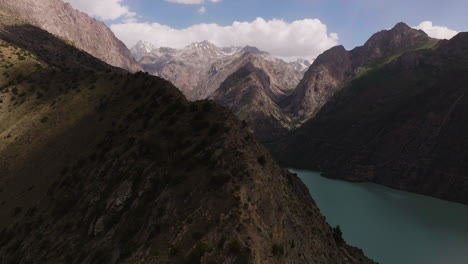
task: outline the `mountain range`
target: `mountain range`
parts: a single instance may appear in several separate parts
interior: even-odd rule
[[[250,126],[260,140],[265,141],[286,133],[292,128],[292,122],[289,117],[284,114],[277,104],[292,92],[299,82],[310,63],[306,59],[288,63],[254,47],[249,46],[241,47],[218,47],[207,41],[193,43],[182,49],[162,48],[156,48],[149,43],[140,40],[130,51],[142,66],[144,70],[153,75],[159,76],[172,82],[191,100],[210,99],[230,108]],[[254,68],[262,70],[264,74],[264,81],[252,80],[247,80],[243,82],[231,81],[239,79],[239,72]],[[236,94],[236,98],[232,98],[232,94]],[[236,84],[233,88],[230,84]]]
[[[463,146],[461,137],[451,134],[463,129],[462,121],[451,117],[462,97],[463,91],[446,88],[456,84],[464,86],[462,75],[464,68],[462,41],[460,36],[451,40],[452,44],[431,38],[423,31],[414,29],[403,23],[398,23],[393,28],[374,33],[364,45],[348,51],[342,46],[333,47],[316,58],[296,87],[292,87],[294,82],[281,83],[276,80],[285,80],[284,72],[292,66],[272,59],[270,55],[253,47],[223,50],[207,42],[193,44],[182,50],[191,50],[192,58],[207,57],[216,59],[204,61],[199,60],[195,63],[215,72],[208,82],[199,81],[187,94],[192,100],[207,98],[228,107],[255,132],[257,138],[268,145],[278,159],[288,166],[322,171],[326,176],[356,181],[371,181],[399,189],[420,193],[467,204],[468,184],[464,175],[463,163],[451,164],[448,160],[463,160],[465,151],[447,152],[451,145]],[[178,65],[185,65],[192,60],[187,56],[179,60]],[[448,49],[458,46],[460,54],[450,53]],[[158,66],[165,68],[172,64],[160,60]],[[448,97],[445,105],[434,99]],[[422,93],[433,89],[445,92],[441,95],[434,92]],[[171,73],[177,73],[179,69],[171,68]],[[420,121],[428,118],[433,121]],[[172,50],[175,54],[181,51]]]
[[[219,88],[220,82],[215,75],[220,75],[227,76],[231,74],[240,67],[235,63],[246,53],[250,53],[259,59],[263,59],[274,72],[272,76],[277,79],[275,84],[283,90],[292,90],[297,85],[310,64],[307,60],[302,59],[288,63],[254,47],[249,46],[241,47],[219,47],[207,41],[193,43],[181,49],[167,48],[157,48],[150,43],[144,41],[140,41],[129,50],[136,59],[148,73],[167,79],[174,83],[190,100],[199,100],[209,98],[216,89]]]
[[[372,68],[379,67],[396,58],[406,51],[429,48],[436,44],[437,40],[429,37],[422,31],[413,29],[403,23],[398,23],[394,28],[376,33],[362,46],[349,51],[345,50],[343,46],[336,46],[324,52],[313,63],[303,60],[287,63],[252,46],[220,48],[207,41],[192,44],[182,49],[157,48],[146,42],[140,41],[131,49],[132,53],[146,71],[152,74],[170,80],[191,100],[209,99],[228,107],[252,129],[260,141],[269,142],[277,138],[285,136],[299,127],[309,119],[314,117],[329,100],[350,81],[364,74]]]
[[[207,41],[192,44],[182,49],[158,48],[141,41],[129,51],[104,24],[58,0],[0,0],[0,183],[0,263],[296,263],[374,263],[359,249],[345,243],[340,228],[329,225],[300,179],[278,165],[321,171],[324,176],[352,181],[369,181],[403,190],[468,204],[467,157],[468,142],[464,134],[467,128],[468,33],[460,33],[450,40],[437,40],[403,23],[376,33],[362,46],[348,51],[342,46],[333,47],[316,58],[312,64],[303,60],[288,63],[254,47],[218,47]]]
[[[347,52],[341,46],[328,51],[316,60],[301,84],[292,96],[289,110],[303,120],[309,118],[299,129],[271,144],[271,148],[276,157],[289,166],[319,170],[326,176],[354,181],[370,181],[398,189],[432,196],[461,203],[468,204],[468,181],[466,174],[467,143],[465,139],[467,105],[465,94],[468,84],[466,76],[468,61],[468,33],[461,33],[449,40],[438,41],[430,38],[423,32],[415,30],[399,23],[394,29],[377,33],[363,46]],[[319,70],[318,60],[324,67]],[[300,93],[313,96],[296,96]],[[312,114],[312,118],[308,117],[307,113]]]
[[[142,72],[132,73],[104,62],[81,49],[73,42],[33,24],[25,23],[26,18],[11,10],[9,5],[0,5],[0,119],[0,237],[0,263],[286,263],[373,263],[358,249],[345,244],[339,227],[331,227],[320,212],[305,186],[297,176],[281,168],[243,123],[227,109],[208,100],[190,102],[168,81]],[[256,78],[263,80],[264,74],[247,64],[247,71],[256,71]],[[96,34],[92,27],[87,34]]]

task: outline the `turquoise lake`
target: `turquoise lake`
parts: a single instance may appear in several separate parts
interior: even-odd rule
[[[290,169],[296,173],[308,187],[312,196],[323,214],[332,226],[340,225],[345,240],[351,245],[362,248],[367,256],[382,264],[468,264],[468,206],[421,195],[394,190],[380,185],[369,183],[353,183],[325,178],[316,172]]]

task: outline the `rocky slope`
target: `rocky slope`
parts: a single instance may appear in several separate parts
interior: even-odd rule
[[[434,48],[407,52],[381,67],[368,70],[364,74],[352,81],[337,93],[316,116],[291,135],[273,146],[274,151],[278,157],[290,166],[312,169],[323,171],[326,176],[356,181],[371,181],[395,188],[468,204],[468,181],[467,174],[468,142],[464,133],[467,131],[468,101],[466,95],[468,87],[468,33],[461,33],[449,41],[441,41]]]
[[[413,29],[403,23],[398,23],[395,27],[390,30],[384,30],[373,35],[362,47],[358,47],[350,51],[346,51],[342,46],[335,47],[325,52],[317,58],[309,69],[292,95],[281,103],[286,112],[299,122],[303,122],[314,116],[321,108],[335,93],[343,88],[347,82],[356,77],[375,67],[379,67],[397,57],[407,50],[425,48],[435,44],[436,40],[430,38],[422,31]]]
[[[17,13],[20,17],[28,22],[65,39],[70,41],[75,46],[111,65],[119,67],[134,72],[142,69],[136,62],[127,47],[119,40],[115,36],[111,30],[103,23],[95,19],[91,18],[86,14],[74,9],[71,5],[60,0],[0,0],[0,9],[8,10]]]
[[[271,79],[267,73],[253,64],[254,59],[247,59],[245,64],[237,71],[228,77],[214,93],[212,97],[214,101],[229,108],[252,129],[256,136],[261,141],[268,141],[281,135],[287,134],[292,127],[291,124],[292,120],[286,116],[272,98],[276,98],[272,84]]]
[[[172,82],[186,94],[192,91],[196,86],[210,75],[211,66],[214,62],[221,61],[226,62],[229,58],[231,54],[225,52],[208,41],[198,43],[194,43],[182,49],[160,48],[153,48],[150,43],[140,42],[134,47],[131,50],[135,58],[140,58],[139,63],[143,66],[144,70],[153,75],[159,76]],[[205,99],[200,97],[195,99]]]
[[[189,98],[193,100],[205,99],[212,95],[225,79],[240,68],[239,63],[239,59],[246,53],[254,54],[257,57],[265,60],[264,64],[275,83],[282,90],[293,90],[302,77],[308,62],[304,60],[298,60],[297,62],[287,63],[253,47],[248,46],[244,47],[218,47],[207,41],[193,43],[182,49],[160,48],[156,48],[148,42],[140,41],[131,49],[132,53],[146,71],[152,74],[166,79],[174,83]]]
[[[0,263],[337,263],[373,263],[359,250],[344,244],[339,231],[329,226],[311,198],[307,189],[297,177],[281,169],[253,136],[229,111],[209,101],[188,102],[172,84],[160,78],[141,73],[131,74],[104,64],[36,27],[21,24],[10,15],[0,10],[0,88],[0,157],[0,204],[1,208],[0,257]],[[69,68],[67,60],[74,62]]]
[[[254,131],[258,139],[262,141],[268,141],[277,136],[285,134],[295,126],[292,121],[281,109],[278,105],[280,101],[290,94],[297,84],[307,66],[308,61],[302,60],[291,63],[287,63],[273,56],[254,47],[248,46],[241,48],[220,48],[207,41],[192,44],[180,50],[167,48],[154,48],[151,44],[140,41],[136,46],[132,48],[132,52],[142,65],[144,69],[150,73],[172,81],[191,100],[212,99],[221,104],[230,108],[238,117],[247,122],[248,126]],[[241,73],[254,68],[262,72],[260,79],[267,80],[268,84],[263,81],[259,81],[257,71],[252,75]]]

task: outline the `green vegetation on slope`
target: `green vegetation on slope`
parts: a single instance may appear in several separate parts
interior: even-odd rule
[[[358,68],[355,73],[354,77],[351,80],[363,77],[365,75],[371,72],[379,69],[396,59],[405,53],[410,51],[414,51],[427,49],[431,49],[440,41],[436,39],[429,39],[427,42],[417,45],[404,48],[399,50],[392,55],[382,58],[377,59],[371,63],[367,65]]]

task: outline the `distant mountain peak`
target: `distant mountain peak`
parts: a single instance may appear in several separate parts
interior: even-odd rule
[[[403,22],[400,22],[398,23],[391,29],[396,30],[402,30],[402,29],[404,30],[411,29],[411,27],[407,25],[407,24]]]
[[[144,50],[149,53],[150,52],[155,49],[157,48],[152,44],[146,41],[142,40],[141,40],[137,42],[137,43],[134,47],[134,48],[138,48]]]
[[[243,52],[248,52],[252,54],[266,54],[268,53],[260,50],[256,47],[247,45],[248,46],[246,46],[240,51]]]
[[[131,49],[132,54],[138,53],[142,53],[144,54],[149,53],[157,48],[152,44],[146,41],[142,40],[141,40],[136,43]]]
[[[199,49],[204,50],[215,49],[219,49],[219,47],[218,47],[212,43],[206,40],[199,42],[194,42],[185,47],[184,49]]]

